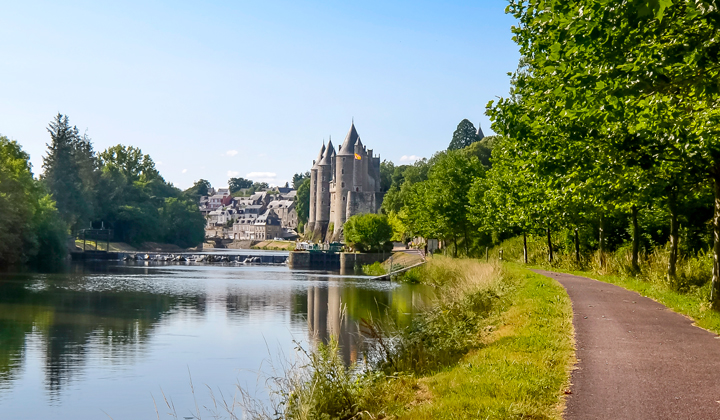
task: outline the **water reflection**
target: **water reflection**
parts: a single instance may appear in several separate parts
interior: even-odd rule
[[[202,377],[199,383],[233,385],[243,374],[238,369],[258,370],[269,354],[263,344],[287,352],[292,349],[292,339],[306,340],[311,346],[328,341],[331,335],[338,336],[343,358],[348,363],[357,361],[362,353],[362,337],[357,325],[360,320],[390,315],[401,325],[408,323],[424,294],[419,288],[338,276],[332,273],[293,271],[283,267],[164,266],[107,263],[93,266],[75,265],[62,274],[0,274],[0,411],[11,418],[78,418],[77,413],[91,406],[101,408],[114,418],[144,418],[154,414],[150,406],[137,405],[161,386],[174,395],[184,392],[187,382],[182,379],[189,368]],[[38,387],[49,397],[47,402],[38,401]]]
[[[156,294],[120,288],[115,284],[105,284],[113,281],[114,277],[101,276],[88,278],[74,271],[64,275],[50,275],[26,276],[0,279],[0,383],[5,383],[17,374],[24,354],[26,338],[31,335],[40,340],[44,349],[45,385],[50,394],[56,394],[73,376],[75,371],[84,364],[87,348],[92,347],[102,347],[110,359],[126,358],[129,346],[132,354],[142,350],[141,344],[148,337],[153,326],[167,313],[180,304],[198,309],[202,307],[202,296],[175,296],[168,294]]]

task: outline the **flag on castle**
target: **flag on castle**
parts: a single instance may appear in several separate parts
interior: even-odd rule
[[[359,154],[355,153],[354,155],[356,160],[361,160],[361,156]]]

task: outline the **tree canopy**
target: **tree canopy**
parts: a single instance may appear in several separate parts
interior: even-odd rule
[[[357,250],[361,252],[389,252],[392,248],[392,244],[391,239],[393,235],[393,231],[386,215],[369,213],[368,214],[356,215],[352,216],[345,222],[344,229],[345,240]]]
[[[458,150],[463,149],[483,139],[478,135],[477,130],[473,124],[473,123],[466,119],[463,119],[458,125],[454,133],[451,141],[448,147],[448,150]]]

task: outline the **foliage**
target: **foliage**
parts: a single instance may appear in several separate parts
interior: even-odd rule
[[[463,119],[457,126],[447,150],[461,150],[482,139],[478,136],[477,131],[473,123],[466,119]]]
[[[396,168],[393,162],[387,160],[383,160],[380,165],[380,177],[381,191],[385,192],[389,190],[393,184],[393,177]]]
[[[296,210],[298,219],[298,223],[304,226],[307,223],[309,215],[310,199],[310,185],[311,181],[310,178],[305,178],[297,190],[296,201]]]
[[[510,268],[467,260],[453,260],[440,257],[432,260],[421,270],[422,282],[437,285],[437,299],[408,325],[403,327],[378,319],[364,319],[361,323],[362,333],[369,345],[362,365],[343,366],[335,337],[309,352],[299,346],[301,361],[285,367],[281,375],[270,378],[275,403],[272,412],[247,399],[241,404],[250,419],[293,419],[454,418],[497,418],[561,418],[562,390],[567,386],[573,353],[572,307],[560,285],[548,278]]]
[[[170,197],[165,199],[163,207],[159,209],[159,218],[162,224],[162,234],[165,242],[177,245],[181,247],[189,247],[196,246],[204,240],[204,234],[205,220],[201,213],[198,211],[196,202],[182,197],[175,198]]]
[[[185,196],[195,201],[199,203],[200,197],[207,196],[209,195],[209,190],[211,186],[210,182],[204,179],[200,179],[193,184],[193,186],[184,191]]]
[[[467,202],[471,186],[476,179],[484,177],[484,170],[477,157],[460,149],[437,153],[431,160],[426,180],[409,185],[407,177],[402,187],[406,192],[406,210],[401,213],[404,223],[414,234],[429,238],[437,238],[453,242],[455,255],[458,250],[458,241],[463,240],[465,254],[469,255],[472,247],[471,242],[476,235],[477,230],[469,216]]]
[[[67,225],[60,218],[54,201],[44,190],[42,185],[33,178],[28,154],[24,152],[16,141],[11,141],[0,135],[0,267],[30,262],[40,265],[56,263],[62,260],[66,254]]]
[[[344,233],[346,241],[352,245],[357,250],[361,252],[377,252],[388,251],[392,249],[392,244],[391,240],[393,233],[392,228],[389,223],[387,216],[383,215],[368,213],[369,214],[355,215],[348,219],[344,226]]]
[[[73,230],[77,230],[80,226],[86,226],[93,217],[93,207],[95,188],[97,181],[97,168],[98,162],[89,139],[85,136],[81,136],[77,128],[70,126],[68,117],[58,114],[47,128],[52,141],[48,145],[48,153],[43,159],[44,173],[42,177],[43,182],[57,204],[57,208],[60,216]]]
[[[304,183],[306,179],[310,179],[311,175],[309,170],[304,173],[297,173],[293,175],[292,182],[293,189],[298,190],[299,190],[300,186]]]
[[[369,276],[378,276],[383,275],[388,273],[384,267],[383,263],[379,262],[376,262],[368,265],[364,265],[360,268],[363,274]]]
[[[243,178],[233,177],[228,180],[228,184],[231,194],[239,191],[243,189],[250,189],[253,185],[253,181]]]

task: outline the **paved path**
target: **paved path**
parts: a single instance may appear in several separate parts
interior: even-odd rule
[[[535,270],[539,273],[558,280],[567,290],[573,305],[578,364],[572,374],[571,393],[568,397],[564,419],[720,419],[720,341],[717,335],[692,325],[691,320],[670,310],[661,304],[620,287],[578,276]]]

